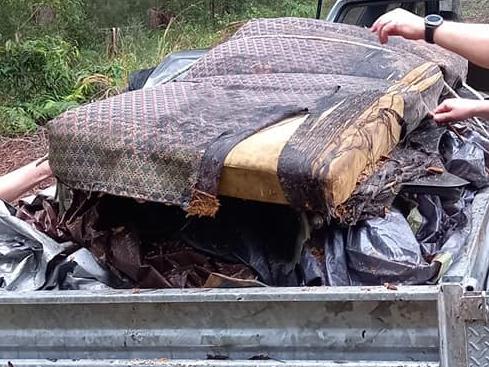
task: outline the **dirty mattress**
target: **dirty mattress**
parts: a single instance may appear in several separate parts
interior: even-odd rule
[[[182,80],[146,89],[126,93],[67,112],[48,124],[50,143],[50,163],[57,178],[71,188],[88,192],[98,192],[178,206],[191,215],[215,216],[219,209],[221,196],[290,205],[297,210],[319,213],[328,217],[339,217],[345,212],[337,209],[352,196],[360,179],[370,176],[382,157],[389,155],[403,137],[415,129],[438,103],[445,83],[454,86],[466,77],[467,67],[463,60],[439,48],[420,42],[396,40],[384,47],[366,29],[306,19],[283,18],[250,21],[231,38],[213,49],[192,67]]]

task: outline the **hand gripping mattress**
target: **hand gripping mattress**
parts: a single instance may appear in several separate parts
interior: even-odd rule
[[[69,111],[48,124],[50,143],[50,164],[59,180],[75,189],[113,194],[180,206],[191,215],[213,216],[219,208],[219,195],[290,205],[298,209],[332,215],[337,207],[350,197],[360,176],[368,175],[382,157],[390,153],[402,136],[416,128],[439,101],[445,82],[453,86],[466,77],[466,62],[436,46],[396,39],[383,48],[369,30],[308,19],[283,18],[251,21],[240,29],[232,38],[213,49],[193,66],[183,80],[123,94]]]

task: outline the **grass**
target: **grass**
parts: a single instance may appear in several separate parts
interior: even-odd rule
[[[133,71],[157,65],[166,55],[177,50],[212,47],[234,30],[233,25],[250,18],[289,16],[314,17],[316,9],[316,0],[283,0],[279,2],[268,0],[257,1],[247,0],[238,3],[229,0],[231,12],[222,11],[213,16],[209,15],[208,0],[193,2],[190,6],[183,0],[165,0],[165,4],[173,4],[173,19],[166,28],[149,31],[145,23],[146,8],[162,1],[155,0],[117,0],[117,7],[113,7],[113,1],[101,0],[87,0],[86,13],[80,13],[81,0],[70,0],[66,2],[51,0],[59,12],[59,23],[45,27],[32,25],[26,8],[32,0],[22,0],[18,2],[7,0],[12,7],[24,5],[17,10],[19,27],[10,21],[10,28],[0,26],[0,136],[15,136],[35,131],[38,124],[42,124],[70,108],[119,93],[125,89],[129,74]],[[121,29],[116,35],[117,52],[107,52],[112,26],[117,26]],[[215,4],[224,4],[226,0],[218,0]],[[63,5],[70,14],[63,13]],[[74,19],[70,23],[71,12]]]
[[[200,0],[189,2],[182,0],[117,0],[114,7],[115,0],[42,0],[44,4],[49,3],[57,10],[56,23],[46,26],[36,26],[32,24],[32,7],[40,0],[5,0],[9,16],[0,22],[0,136],[15,136],[35,131],[38,124],[42,124],[70,108],[119,93],[125,89],[130,72],[157,65],[166,55],[177,50],[212,47],[235,30],[235,25],[250,18],[291,16],[315,17],[317,0],[243,0],[238,2],[230,0],[214,0],[216,7],[214,16],[209,13],[209,5],[212,0]],[[463,15],[466,21],[479,22],[489,22],[489,0],[462,0]],[[164,5],[174,18],[167,28],[150,31],[145,24],[147,8]],[[119,27],[121,32],[117,34],[117,53],[109,53],[107,41],[110,37],[111,27]],[[325,1],[324,14],[334,1]],[[223,4],[229,4],[225,12]]]

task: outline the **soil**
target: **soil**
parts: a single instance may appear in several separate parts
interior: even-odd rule
[[[465,22],[485,23],[489,23],[489,0],[462,0],[461,2],[462,8],[463,18]]]
[[[13,138],[1,137],[0,135],[0,176],[4,175],[33,161],[47,155],[48,151],[48,144],[47,133],[42,128],[32,135],[27,135]],[[50,179],[45,181],[35,188],[34,192],[40,190],[44,189],[50,186],[54,183],[54,179]]]

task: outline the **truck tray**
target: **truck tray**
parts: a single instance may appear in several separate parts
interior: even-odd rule
[[[464,343],[460,349],[448,346],[470,341],[477,348],[473,338],[453,339],[450,327],[457,312],[464,312],[462,297],[469,297],[470,305],[485,299],[480,292],[484,289],[488,266],[489,242],[486,237],[489,217],[489,191],[483,191],[476,197],[473,208],[472,231],[465,253],[442,280],[442,284],[429,286],[280,288],[162,290],[66,291],[15,293],[3,293],[0,299],[0,360],[4,366],[9,361],[16,366],[302,366],[438,366],[442,358],[467,350]]]

